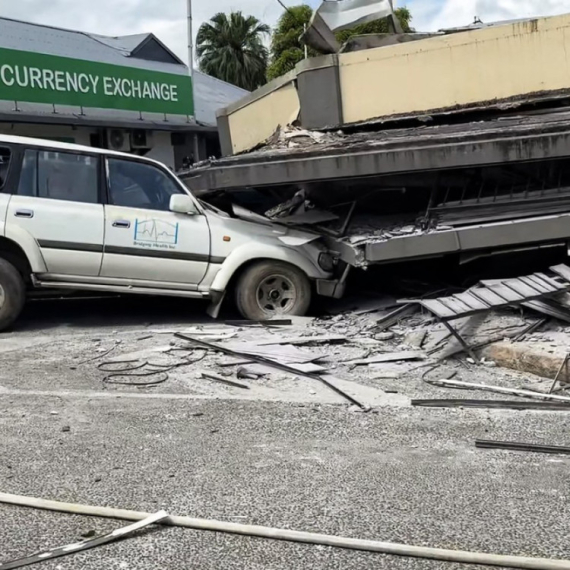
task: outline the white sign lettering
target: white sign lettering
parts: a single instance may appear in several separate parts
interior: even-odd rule
[[[134,80],[126,78],[95,75],[91,74],[16,65],[5,64],[0,66],[0,86],[28,88],[42,90],[80,93],[132,99],[143,99],[179,102],[178,85],[151,81]]]

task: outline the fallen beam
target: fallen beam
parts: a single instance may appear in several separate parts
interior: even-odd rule
[[[552,454],[570,454],[570,447],[556,446],[522,443],[481,440],[476,440],[475,445],[478,448],[507,450],[532,452]]]
[[[370,411],[370,407],[362,403],[338,387],[329,379],[315,373],[302,372],[294,367],[277,362],[263,356],[240,353],[224,346],[204,341],[179,333],[174,333],[176,337],[206,348],[219,351],[231,356],[239,358],[248,358],[248,360],[267,365],[279,370],[298,376],[302,376],[310,379],[317,380],[323,383],[335,392],[340,395],[351,403],[366,411]]]
[[[90,549],[118,540],[122,539],[152,524],[164,522],[169,516],[166,512],[162,511],[155,514],[146,514],[140,519],[128,519],[140,521],[123,528],[115,530],[105,535],[97,537],[87,540],[58,547],[5,563],[0,563],[0,570],[11,570],[22,567],[72,554]]]
[[[200,530],[204,530],[300,543],[319,545],[355,550],[468,564],[476,564],[528,570],[570,570],[570,561],[481,553],[434,548],[341,537],[321,534],[258,526],[179,516],[170,516],[162,521],[163,524]],[[66,503],[22,496],[0,493],[0,503],[53,511],[126,520],[142,520],[151,515],[147,513],[113,508]]]
[[[427,399],[423,400],[412,400],[411,405],[417,407],[450,408],[498,409],[525,410],[550,411],[565,411],[570,412],[570,402],[567,404],[555,402],[522,401],[480,400],[458,399]]]

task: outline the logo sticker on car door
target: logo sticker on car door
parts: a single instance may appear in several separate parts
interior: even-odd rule
[[[134,244],[140,247],[156,249],[176,249],[178,244],[179,232],[179,224],[153,218],[154,219],[136,220],[134,230]]]

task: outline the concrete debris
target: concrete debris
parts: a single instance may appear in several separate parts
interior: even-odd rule
[[[211,380],[222,383],[222,384],[226,384],[232,387],[235,387],[243,389],[251,389],[248,385],[234,381],[229,379],[212,373],[202,372],[202,377]]]

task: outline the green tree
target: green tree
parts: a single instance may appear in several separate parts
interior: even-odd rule
[[[343,44],[351,38],[355,36],[367,34],[382,34],[389,33],[393,31],[391,24],[387,18],[356,26],[353,28],[337,32],[336,36],[339,43]],[[400,23],[404,33],[414,32],[413,28],[411,27],[412,15],[410,11],[406,6],[393,10]]]
[[[239,11],[228,14],[222,13],[216,14],[210,21],[201,25],[197,35],[197,55],[200,70],[207,74],[245,89],[252,91],[265,83],[269,56],[268,51],[263,42],[264,36],[270,33],[270,28],[252,16],[245,16]]]
[[[310,22],[313,12],[309,5],[300,5],[287,9],[279,20],[273,33],[271,45],[271,61],[267,75],[269,80],[279,77],[292,70],[305,56],[305,46],[300,40],[305,28]],[[388,33],[392,31],[390,24],[386,18],[341,31],[336,34],[339,43],[344,44],[347,40],[356,35]],[[408,8],[404,7],[395,10],[395,14],[400,22],[404,32],[412,32],[411,22],[412,16]],[[314,50],[309,47],[308,52],[309,58],[320,55]]]
[[[268,79],[270,80],[285,74],[293,69],[305,56],[305,46],[300,40],[306,26],[308,26],[312,16],[313,12],[310,6],[306,5],[301,5],[292,7],[285,11],[279,20],[273,34],[271,44],[271,63],[268,69]],[[308,55],[311,57],[318,55],[315,51],[309,48]]]

